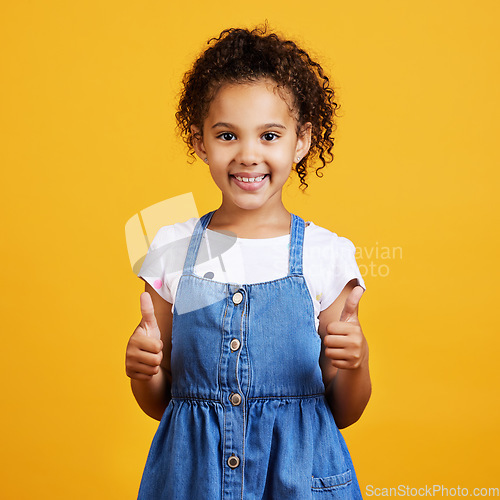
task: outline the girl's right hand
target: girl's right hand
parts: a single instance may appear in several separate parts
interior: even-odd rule
[[[156,319],[152,300],[149,292],[143,292],[140,297],[141,312],[142,316],[141,321],[130,338],[127,346],[126,355],[126,374],[132,379],[147,381],[152,379],[160,370],[160,366],[163,356],[163,343],[161,339],[161,334]]]

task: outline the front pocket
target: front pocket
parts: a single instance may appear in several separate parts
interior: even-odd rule
[[[332,476],[326,477],[312,477],[311,489],[313,493],[313,497],[316,498],[315,493],[322,494],[320,493],[331,494],[323,496],[330,498],[350,498],[351,494],[352,476],[351,470],[347,470],[346,472]]]

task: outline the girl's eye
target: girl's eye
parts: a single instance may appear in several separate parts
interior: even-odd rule
[[[229,141],[234,140],[235,137],[233,133],[227,132],[225,132],[221,134],[217,137],[225,141]]]
[[[262,137],[265,141],[270,142],[278,138],[280,136],[274,132],[266,132]]]

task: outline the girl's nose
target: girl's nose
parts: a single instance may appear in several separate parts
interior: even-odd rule
[[[258,144],[256,144],[252,141],[246,141],[241,143],[239,148],[235,159],[239,164],[243,165],[248,166],[260,163],[261,160],[260,155]]]

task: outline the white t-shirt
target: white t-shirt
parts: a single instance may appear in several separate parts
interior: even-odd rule
[[[265,282],[285,277],[288,273],[289,242],[290,235],[259,239],[238,238],[229,234],[224,234],[207,228],[201,241],[194,272],[198,276],[208,278],[218,282],[242,285]],[[351,241],[311,222],[306,222],[303,251],[303,273],[314,305],[316,328],[319,324],[319,313],[331,305],[349,281],[355,278],[365,290],[365,284],[355,260],[355,247]],[[192,218],[184,222],[162,227],[157,233],[149,249],[138,276],[147,282],[167,301],[174,304],[177,289],[187,252],[188,246],[198,218]]]

